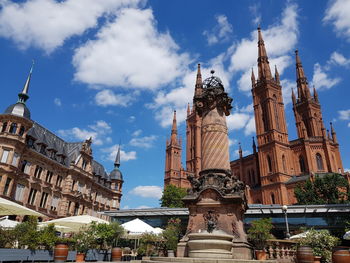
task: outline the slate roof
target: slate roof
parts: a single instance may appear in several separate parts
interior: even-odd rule
[[[24,117],[25,118],[30,119],[31,115],[30,111],[24,103],[16,102],[18,103],[13,104],[6,108],[4,114],[12,114],[18,116]]]

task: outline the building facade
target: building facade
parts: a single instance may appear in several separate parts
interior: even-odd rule
[[[272,74],[264,42],[260,28],[258,28],[258,75],[256,80],[253,70],[251,75],[252,87],[252,92],[256,129],[257,146],[253,137],[252,147],[253,153],[247,156],[243,156],[241,146],[239,146],[239,159],[231,161],[231,172],[247,185],[246,193],[249,203],[272,204],[296,204],[294,189],[298,183],[302,182],[315,175],[321,176],[327,173],[337,173],[342,174],[350,181],[349,173],[345,175],[339,150],[339,145],[334,127],[330,123],[330,132],[326,130],[322,117],[321,106],[315,87],[311,96],[311,94],[298,52],[296,50],[296,72],[297,94],[292,93],[293,108],[298,138],[294,140],[289,140],[282,93],[282,89],[278,71],[276,67],[274,77]],[[179,162],[179,173],[173,176],[179,175],[177,180],[171,177],[164,181],[165,185],[171,182],[182,182],[173,184],[183,187],[186,183],[186,172],[198,176],[200,169],[201,152],[200,139],[201,121],[193,109],[188,109],[186,124],[186,169],[182,168]],[[202,81],[199,65],[195,87],[195,94],[202,89]],[[178,145],[178,151],[181,157],[181,145]]]
[[[31,119],[30,112],[25,102],[29,97],[28,93],[32,69],[16,104],[10,105],[0,117],[0,196],[18,203],[41,213],[51,218],[88,214],[93,216],[106,217],[97,212],[118,209],[122,193],[123,176],[119,169],[120,163],[120,149],[116,157],[115,168],[110,174],[106,173],[104,167],[93,158],[91,146],[92,140],[91,138],[81,142],[69,143],[59,137]]]

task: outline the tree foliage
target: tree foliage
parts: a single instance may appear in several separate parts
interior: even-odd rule
[[[174,208],[184,207],[184,202],[183,204],[182,198],[186,196],[186,193],[187,195],[186,189],[184,189],[170,184],[166,186],[163,192],[163,194],[160,200],[161,206],[161,207],[165,207]]]
[[[303,184],[299,184],[294,191],[298,204],[305,205],[316,204],[331,204],[350,203],[350,187],[348,181],[340,174],[333,173],[331,174],[327,174],[322,177],[316,175],[313,181],[309,179]]]

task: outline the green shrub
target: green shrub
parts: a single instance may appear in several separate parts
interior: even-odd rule
[[[303,246],[308,246],[312,248],[315,256],[321,256],[321,262],[327,263],[331,263],[332,262],[331,257],[332,259],[332,249],[339,244],[339,239],[331,235],[330,234],[328,230],[317,230],[311,229],[306,232],[306,234],[305,238],[300,239],[300,245]]]
[[[181,228],[181,221],[179,218],[173,219],[175,218],[168,220],[168,224],[167,226],[163,232],[162,235],[165,240],[165,245],[168,250],[176,250],[179,239]]]
[[[18,242],[18,248],[38,249],[40,242],[39,232],[37,230],[38,222],[36,217],[30,216],[29,215],[28,221],[18,224],[14,229],[14,233],[16,238]]]
[[[261,219],[255,220],[251,222],[251,226],[248,230],[248,240],[254,245],[256,249],[261,250],[265,248],[267,240],[273,238],[271,231],[273,227],[271,218],[263,218]]]

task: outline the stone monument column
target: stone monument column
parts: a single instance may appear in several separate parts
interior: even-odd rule
[[[243,217],[247,206],[244,192],[245,186],[243,182],[239,181],[237,177],[231,174],[229,155],[228,132],[226,122],[226,118],[230,113],[232,99],[228,95],[224,90],[224,86],[219,78],[213,75],[203,82],[203,89],[195,94],[194,100],[195,108],[198,114],[202,119],[201,141],[202,155],[201,171],[198,178],[189,174],[188,178],[192,187],[183,199],[189,210],[189,221],[186,235],[181,241],[178,246],[178,255],[183,256],[205,258],[224,258],[251,259],[251,249],[246,237],[243,224]]]

